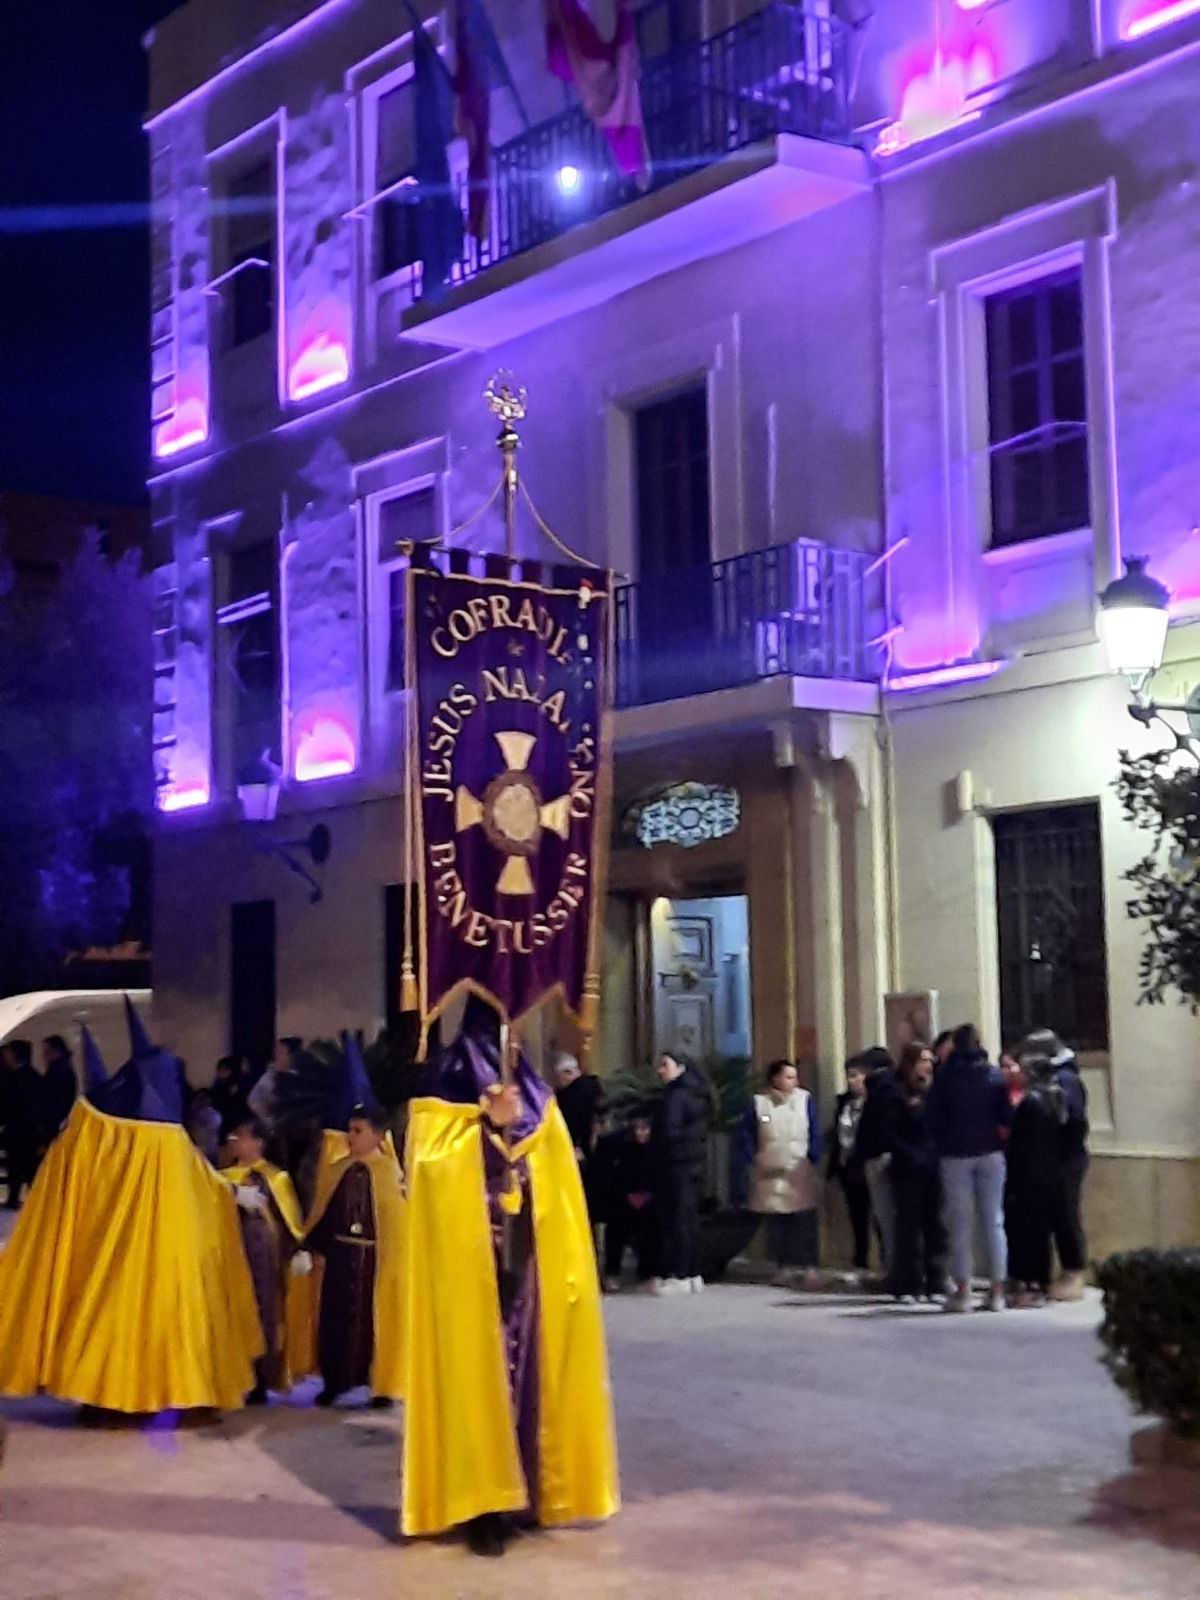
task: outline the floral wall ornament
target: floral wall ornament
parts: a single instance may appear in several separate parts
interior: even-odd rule
[[[692,782],[670,786],[634,803],[626,813],[622,830],[647,848],[666,843],[689,848],[726,837],[735,832],[740,822],[740,795],[735,789]]]

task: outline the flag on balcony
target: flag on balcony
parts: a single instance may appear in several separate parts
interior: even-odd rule
[[[422,264],[423,294],[428,295],[444,287],[461,255],[463,239],[463,216],[451,181],[448,148],[454,136],[454,97],[449,71],[417,18],[413,29],[416,168],[418,188],[416,211],[417,254]]]
[[[481,243],[488,235],[491,139],[491,84],[486,55],[486,35],[492,32],[479,0],[458,0],[453,9],[453,31],[455,58],[453,77],[455,128],[468,144],[468,186],[467,231]]]
[[[639,67],[634,20],[627,0],[617,0],[616,26],[612,40],[604,40],[580,0],[546,0],[548,70],[556,77],[575,86],[586,112],[607,140],[619,171],[635,178],[641,189],[649,187],[651,167],[639,92]]]

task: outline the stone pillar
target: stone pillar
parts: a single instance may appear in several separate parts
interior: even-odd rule
[[[792,876],[793,913],[797,948],[808,947],[811,970],[818,1081],[812,1085],[822,1106],[831,1105],[840,1082],[840,1072],[846,1049],[842,854],[836,787],[828,770],[808,761],[791,771],[791,830],[793,869]]]
[[[835,718],[831,730],[831,745],[841,757],[851,785],[846,815],[846,846],[850,861],[849,879],[853,896],[853,939],[847,941],[845,951],[847,966],[857,975],[852,986],[854,1003],[847,1018],[848,1044],[853,1051],[884,1042],[884,994],[894,987],[893,920],[889,862],[888,803],[884,754],[877,739],[875,718]]]

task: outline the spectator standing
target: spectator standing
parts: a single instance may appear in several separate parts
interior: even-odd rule
[[[187,1130],[192,1141],[213,1167],[217,1167],[222,1135],[222,1122],[220,1114],[213,1105],[210,1091],[202,1088],[193,1092],[187,1118]]]
[[[247,1087],[236,1057],[226,1056],[217,1061],[215,1076],[210,1092],[211,1103],[221,1120],[223,1133],[227,1134],[244,1123],[248,1115],[246,1101]]]
[[[246,1097],[247,1110],[266,1127],[273,1132],[279,1109],[278,1078],[283,1074],[294,1070],[296,1062],[302,1050],[302,1040],[296,1036],[284,1036],[277,1041],[270,1066],[262,1075]]]
[[[8,1185],[7,1209],[15,1210],[19,1207],[24,1186],[32,1184],[37,1172],[39,1135],[44,1121],[43,1102],[43,1080],[33,1065],[31,1044],[25,1039],[12,1039],[0,1049],[0,1091],[3,1095],[3,1112]]]
[[[1024,1056],[1022,1064],[1023,1077],[1028,1087],[1016,1109],[1008,1143],[1005,1212],[1010,1276],[1015,1285],[1015,1305],[1025,1307],[1043,1304],[1051,1282],[1051,1238],[1061,1177],[1061,1129],[1067,1114],[1065,1094],[1055,1081],[1055,1069],[1049,1058]]]
[[[1009,1124],[1011,1113],[1003,1078],[989,1062],[976,1029],[970,1023],[955,1029],[953,1051],[934,1079],[925,1108],[939,1160],[953,1287],[944,1304],[948,1312],[972,1311],[973,1221],[978,1220],[986,1253],[990,1287],[986,1307],[1001,1312],[1006,1306],[1007,1248],[1003,1217],[1005,1165],[1001,1148],[1002,1132]]]
[[[1078,1301],[1084,1295],[1087,1247],[1082,1220],[1082,1190],[1089,1163],[1087,1143],[1089,1132],[1087,1095],[1075,1053],[1050,1029],[1037,1029],[1028,1036],[1022,1047],[1022,1056],[1049,1058],[1054,1071],[1054,1082],[1063,1094],[1064,1109],[1059,1131],[1060,1163],[1053,1212],[1053,1236],[1062,1275],[1051,1290],[1052,1298],[1062,1301]]]
[[[853,1057],[847,1062],[845,1070],[847,1087],[837,1098],[833,1124],[828,1133],[829,1152],[827,1178],[838,1182],[842,1189],[854,1241],[853,1263],[856,1271],[865,1272],[869,1265],[871,1205],[866,1179],[856,1155],[857,1134],[866,1098],[867,1073],[861,1058]]]
[[[78,1080],[70,1051],[63,1036],[55,1034],[46,1037],[42,1042],[43,1080],[42,1094],[43,1108],[43,1130],[41,1142],[43,1148],[50,1144],[68,1120],[78,1093]]]
[[[821,1151],[820,1125],[813,1096],[799,1085],[797,1067],[788,1060],[777,1060],[767,1068],[765,1092],[755,1095],[742,1128],[751,1165],[749,1209],[766,1217],[768,1247],[778,1269],[774,1281],[778,1287],[790,1284],[797,1272],[812,1273],[817,1268],[819,1246],[817,1165]]]
[[[897,1093],[895,1064],[885,1048],[877,1046],[866,1051],[860,1058],[866,1072],[866,1096],[856,1138],[854,1160],[863,1172],[869,1193],[871,1208],[879,1238],[884,1276],[890,1281],[894,1266],[894,1238],[895,1228],[894,1199],[886,1171],[890,1162],[891,1127],[895,1112]]]
[[[596,1141],[597,1124],[603,1110],[603,1090],[599,1078],[583,1072],[577,1059],[563,1052],[556,1060],[553,1073],[556,1099],[569,1133],[582,1176],[586,1179],[586,1169]]]
[[[638,1286],[648,1286],[656,1274],[660,1248],[658,1211],[655,1201],[655,1158],[652,1143],[653,1127],[652,1112],[644,1109],[635,1114],[629,1125],[605,1134],[597,1142],[590,1162],[591,1200],[598,1221],[604,1222],[604,1288],[607,1293],[617,1292],[621,1286],[625,1252],[631,1245],[634,1251]]]
[[[707,1153],[708,1106],[704,1085],[695,1069],[684,1059],[665,1051],[659,1058],[658,1074],[664,1088],[658,1103],[653,1138],[656,1172],[656,1196],[661,1222],[661,1278],[656,1291],[663,1294],[698,1292],[704,1288],[699,1267],[699,1213],[701,1184]]]
[[[915,1042],[904,1047],[897,1070],[898,1090],[891,1130],[891,1160],[888,1170],[895,1210],[895,1256],[891,1290],[902,1303],[912,1303],[919,1298],[935,1299],[945,1291],[945,1236],[940,1214],[941,1192],[937,1151],[927,1119],[927,1098],[933,1079],[935,1061],[931,1047]]]

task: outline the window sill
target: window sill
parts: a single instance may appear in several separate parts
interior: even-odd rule
[[[1090,551],[1094,544],[1094,532],[1090,526],[1062,533],[1029,539],[1016,543],[990,547],[983,550],[982,557],[987,566],[1030,565],[1045,561],[1051,561],[1079,551]]]

